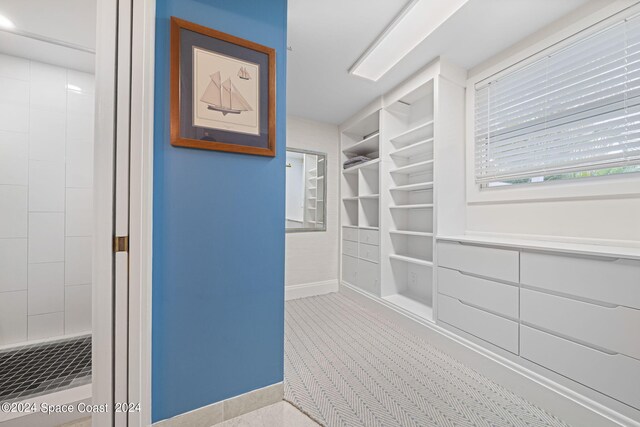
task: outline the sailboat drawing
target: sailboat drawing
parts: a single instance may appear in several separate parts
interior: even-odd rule
[[[246,67],[241,67],[239,71],[238,72],[238,77],[241,79],[246,80],[250,80],[251,78],[251,76],[247,70]]]
[[[228,77],[223,83],[219,71],[210,76],[211,80],[200,100],[208,105],[208,109],[219,111],[224,115],[231,114],[239,114],[245,111],[254,111],[250,105],[241,94]]]

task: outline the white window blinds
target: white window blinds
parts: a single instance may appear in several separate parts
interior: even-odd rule
[[[640,163],[640,19],[634,17],[588,37],[583,37],[563,48],[521,69],[476,86],[475,99],[475,181],[480,184],[638,164]]]

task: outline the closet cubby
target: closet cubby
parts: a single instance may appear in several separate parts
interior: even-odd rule
[[[394,210],[409,209],[427,209],[432,208],[434,199],[433,188],[417,191],[390,191],[389,207],[392,213]]]
[[[422,233],[433,233],[433,209],[391,209],[391,222],[389,225],[389,232],[400,231]]]
[[[356,171],[350,171],[346,170],[348,171],[344,171],[342,181],[342,198],[352,198],[358,196],[359,180],[358,175]]]
[[[432,267],[414,263],[410,263],[400,259],[391,259],[390,268],[390,275],[392,279],[390,283],[392,287],[389,290],[389,294],[383,297],[387,301],[411,313],[426,319],[432,318],[433,314],[433,295],[431,291],[433,282]]]
[[[374,164],[374,165],[367,167],[360,168],[358,172],[359,184],[358,182],[359,194],[361,196],[379,196],[380,182],[379,169],[378,164]]]
[[[411,232],[396,232],[391,232],[392,251],[389,256],[398,260],[403,260],[407,262],[428,266],[433,261],[433,246],[431,243],[431,233]]]
[[[343,199],[342,204],[342,225],[349,226],[358,226],[358,201],[357,197],[352,199]]]
[[[363,228],[372,229],[379,229],[379,203],[377,198],[372,198],[360,197],[359,202],[360,209],[359,214],[359,226]]]
[[[380,146],[380,138],[379,111],[370,114],[343,130],[341,136],[343,161],[358,156],[366,156],[373,160],[379,158]]]

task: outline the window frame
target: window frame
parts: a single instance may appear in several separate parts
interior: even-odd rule
[[[475,181],[475,86],[486,80],[496,78],[532,63],[555,51],[575,42],[575,36],[588,36],[604,29],[624,19],[640,13],[640,4],[630,5],[617,2],[562,28],[558,31],[534,42],[472,76],[467,81],[466,104],[466,190],[468,203],[504,203],[520,201],[563,199],[591,199],[617,197],[636,197],[640,195],[640,173],[634,173],[553,181],[494,187],[483,187]]]

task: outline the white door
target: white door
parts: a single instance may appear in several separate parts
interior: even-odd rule
[[[103,220],[97,226],[96,259],[100,260],[94,271],[100,278],[102,287],[94,296],[94,320],[97,325],[94,352],[94,404],[108,404],[109,412],[93,416],[93,426],[142,426],[150,424],[150,309],[152,168],[153,66],[155,7],[155,1],[139,2],[132,0],[98,0],[98,52],[96,77],[98,85],[96,165],[97,192],[111,197],[101,197],[102,205],[95,207]]]
[[[129,394],[128,363],[129,356],[129,227],[131,112],[132,97],[131,88],[132,74],[131,55],[132,1],[98,0],[98,11],[96,80],[97,84],[96,135],[96,213],[97,217],[94,272],[97,284],[93,302],[95,326],[93,362],[93,403],[99,405],[106,405],[108,411],[93,415],[93,426],[127,426],[129,415],[117,409],[130,407],[123,405],[132,401]]]

